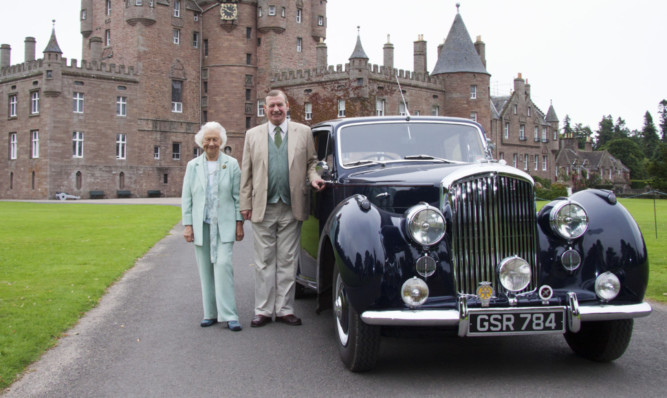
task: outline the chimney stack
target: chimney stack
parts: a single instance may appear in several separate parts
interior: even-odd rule
[[[485,47],[485,43],[481,40],[481,36],[477,36],[476,41],[474,44],[475,49],[478,54],[479,55],[484,67],[486,68]]]
[[[9,67],[11,64],[11,46],[8,44],[2,44],[0,47],[0,68]]]
[[[392,70],[394,67],[394,47],[390,40],[390,35],[387,35],[387,43],[383,47],[383,53],[384,57],[383,60],[383,65],[386,70]]]
[[[316,67],[318,71],[322,71],[328,69],[328,50],[323,38],[320,38],[320,40],[316,47]]]
[[[35,60],[35,55],[36,41],[34,37],[26,37],[24,43],[25,45],[24,62],[31,62]]]
[[[427,53],[426,49],[427,45],[426,41],[423,38],[423,34],[418,35],[418,40],[414,42],[414,48],[413,52],[414,60],[414,72],[416,73],[425,74],[427,70]]]

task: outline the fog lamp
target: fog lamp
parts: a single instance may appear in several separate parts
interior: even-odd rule
[[[414,276],[413,278],[406,280],[402,286],[401,291],[401,295],[404,302],[410,307],[416,307],[421,305],[425,302],[429,295],[429,290],[427,284],[422,280]]]
[[[569,271],[574,271],[580,266],[581,262],[581,256],[575,249],[570,249],[566,251],[561,255],[561,262],[564,268]]]
[[[516,292],[523,290],[529,285],[531,279],[532,273],[530,265],[527,261],[517,256],[514,256],[503,259],[498,266],[498,272],[500,281],[503,287],[509,291]]]
[[[601,300],[605,301],[609,301],[613,299],[617,296],[620,291],[621,286],[620,281],[616,275],[608,271],[599,275],[596,279],[595,284],[595,288],[596,294]]]

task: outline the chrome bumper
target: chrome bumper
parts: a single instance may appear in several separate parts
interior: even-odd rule
[[[468,309],[466,300],[462,297],[458,302],[458,309],[444,310],[399,310],[377,311],[366,311],[361,314],[361,320],[370,325],[399,326],[458,326],[459,336],[466,336],[469,325],[469,313],[476,309]],[[647,303],[624,305],[615,305],[603,304],[591,306],[580,306],[575,293],[568,293],[568,304],[564,307],[566,311],[567,329],[575,333],[581,329],[581,322],[628,319],[648,316],[652,311],[651,306]],[[517,307],[509,307],[505,308],[484,308],[485,311],[496,311],[500,314],[504,311],[517,309]],[[548,307],[518,307],[527,311],[547,308]]]

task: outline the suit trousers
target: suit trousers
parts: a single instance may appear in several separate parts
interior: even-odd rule
[[[211,263],[210,248],[210,242],[209,238],[210,228],[209,224],[203,223],[203,244],[200,246],[195,245],[195,255],[201,282],[204,319],[216,319],[220,322],[227,322],[233,320],[238,320],[238,316],[235,299],[234,280],[232,257],[233,242],[222,242],[218,239],[217,248],[217,260],[215,264]]]
[[[293,314],[296,269],[300,245],[301,221],[294,219],[290,206],[280,202],[276,204],[267,204],[266,211],[262,222],[253,223],[255,259],[255,315],[261,315],[269,317]]]

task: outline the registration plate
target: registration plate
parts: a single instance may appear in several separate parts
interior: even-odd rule
[[[503,309],[479,310],[470,310],[469,319],[468,336],[493,335],[545,334],[546,333],[563,333],[565,330],[565,310],[562,306],[553,308],[525,308]]]

